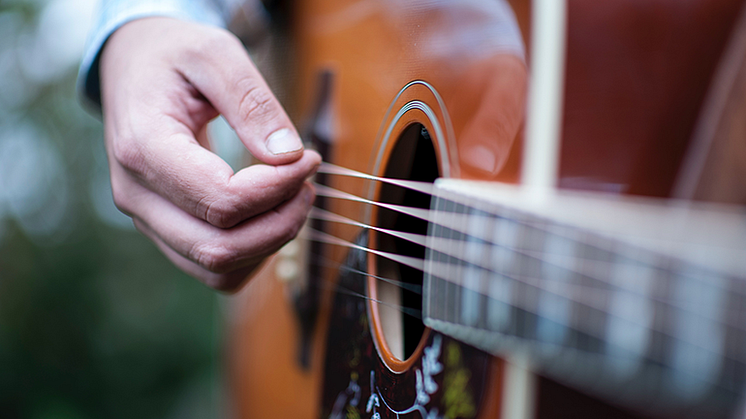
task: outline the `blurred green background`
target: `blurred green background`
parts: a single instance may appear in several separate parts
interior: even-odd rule
[[[100,121],[81,109],[74,89],[77,69],[96,4],[95,0],[0,1],[0,418],[202,418],[218,416],[222,400],[220,372],[220,296],[175,269],[148,240],[135,231],[128,218],[118,212],[112,203]]]

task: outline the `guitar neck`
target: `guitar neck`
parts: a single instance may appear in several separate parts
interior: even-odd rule
[[[426,325],[495,354],[528,353],[538,370],[563,382],[623,403],[660,409],[697,407],[709,411],[723,412],[731,408],[741,394],[746,376],[746,220],[743,207],[703,205],[667,200],[559,192],[538,194],[520,187],[442,179],[437,182],[433,196],[425,269],[423,316]],[[453,244],[439,247],[445,239]]]

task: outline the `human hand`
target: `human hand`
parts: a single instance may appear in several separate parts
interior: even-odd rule
[[[119,209],[132,217],[136,228],[150,238],[175,265],[215,289],[234,290],[269,255],[295,236],[305,220],[314,198],[313,188],[306,180],[321,162],[318,153],[304,150],[296,130],[235,36],[221,29],[168,18],[145,18],[126,23],[110,37],[102,53],[100,65],[103,117],[114,200]],[[223,115],[252,154],[264,164],[250,166],[235,173],[226,162],[210,151],[206,128],[208,122],[219,114]]]

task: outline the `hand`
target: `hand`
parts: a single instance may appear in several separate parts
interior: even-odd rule
[[[313,188],[306,180],[320,164],[319,154],[305,150],[293,125],[251,61],[239,40],[225,30],[168,18],[146,18],[127,23],[111,36],[102,52],[100,67],[106,147],[109,160],[114,200],[119,209],[132,217],[136,228],[148,236],[175,265],[213,288],[233,291],[269,255],[295,236],[305,220],[314,198]],[[207,123],[219,114],[223,115],[252,154],[266,165],[251,166],[234,173],[228,164],[210,151],[206,131]]]

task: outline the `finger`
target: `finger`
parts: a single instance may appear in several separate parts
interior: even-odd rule
[[[214,31],[211,36],[202,36],[190,53],[184,55],[177,65],[182,74],[199,90],[226,119],[236,132],[238,136],[255,157],[265,163],[275,165],[288,163],[300,159],[303,149],[302,142],[290,119],[250,59],[244,47],[236,37],[224,31]]]
[[[209,133],[209,124],[203,124],[199,130],[198,128],[194,134],[196,142],[201,146],[207,150],[211,151],[213,150],[211,137]]]
[[[234,292],[238,290],[246,280],[261,264],[263,259],[259,258],[253,263],[248,263],[247,266],[225,273],[216,273],[208,271],[192,261],[185,258],[170,247],[156,235],[154,231],[142,221],[135,219],[134,222],[136,228],[147,237],[154,242],[161,252],[176,266],[184,272],[193,277],[196,278],[208,286],[215,289],[228,292]]]
[[[231,40],[225,31],[194,24],[166,18],[150,18],[128,23],[114,34],[102,56],[102,82],[107,149],[112,167],[112,182],[120,175],[124,179],[132,175],[145,187],[163,196],[188,213],[218,227],[227,228],[276,206],[297,192],[304,179],[312,174],[321,159],[316,153],[301,151],[296,162],[276,168],[253,167],[235,174],[229,165],[204,147],[209,146],[204,125],[215,113],[214,108],[195,87],[173,68],[172,63],[180,56],[171,50],[200,50],[200,35],[207,32],[218,38]],[[155,30],[161,41],[141,46],[144,50],[155,49],[148,54],[121,54],[120,49],[131,48],[131,37]],[[171,39],[189,47],[162,50],[157,46],[164,42],[162,38]],[[233,52],[247,59],[245,51]],[[129,194],[119,193],[121,199],[126,200]],[[142,61],[149,57],[156,62]]]
[[[147,188],[166,198],[188,213],[217,227],[228,228],[278,205],[296,194],[306,178],[312,175],[320,163],[320,156],[312,151],[304,151],[299,160],[290,164],[277,166],[253,165],[234,173],[230,166],[219,157],[201,146],[188,134],[183,132],[160,138],[151,138],[143,142],[135,140],[126,145],[125,140],[110,141],[110,160],[119,163],[111,168],[114,172],[111,178],[134,176]]]
[[[148,226],[152,233],[178,254],[210,272],[222,274],[255,265],[257,261],[271,254],[295,236],[305,221],[314,196],[311,184],[305,184],[296,196],[279,206],[230,229],[217,228],[184,212],[165,199],[142,187],[137,195],[138,207],[131,210],[138,215],[138,221]]]

